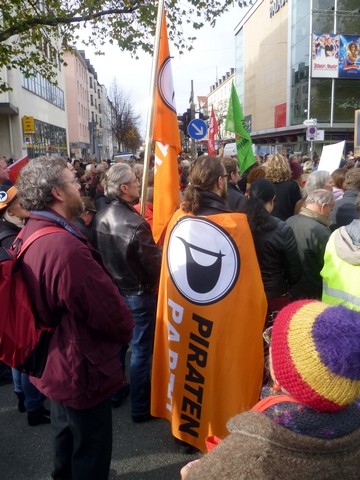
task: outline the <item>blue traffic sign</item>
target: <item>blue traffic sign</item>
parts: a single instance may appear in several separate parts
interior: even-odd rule
[[[207,126],[205,122],[201,119],[192,119],[188,125],[188,133],[191,138],[195,140],[199,140],[205,137],[205,136],[207,132]]]

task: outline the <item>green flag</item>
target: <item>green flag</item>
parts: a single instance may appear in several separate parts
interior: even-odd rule
[[[250,135],[247,129],[243,113],[237,93],[233,82],[232,85],[225,127],[226,130],[234,133],[236,140],[237,154],[239,166],[241,173],[245,172],[250,166],[256,162],[252,148],[252,143]]]

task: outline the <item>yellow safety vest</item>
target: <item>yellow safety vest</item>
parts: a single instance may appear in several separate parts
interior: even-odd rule
[[[337,253],[335,243],[336,236],[340,233],[336,230],[331,236],[327,244],[324,259],[324,266],[321,272],[323,280],[323,285],[322,300],[326,303],[333,305],[341,304],[353,310],[360,311],[360,284],[359,279],[360,269],[360,265],[355,265],[348,263],[340,258]]]

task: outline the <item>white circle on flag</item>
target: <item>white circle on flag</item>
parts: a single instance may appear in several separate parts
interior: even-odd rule
[[[165,60],[159,70],[158,77],[158,84],[157,82],[159,94],[164,103],[172,110],[176,112],[175,98],[175,94],[173,84],[172,72],[171,67],[171,58],[169,55]]]
[[[202,305],[212,304],[224,298],[233,288],[237,280],[240,270],[240,258],[238,248],[229,234],[217,224],[205,218],[195,217],[183,217],[174,227],[170,233],[167,252],[167,260],[169,273],[179,293],[192,303]]]

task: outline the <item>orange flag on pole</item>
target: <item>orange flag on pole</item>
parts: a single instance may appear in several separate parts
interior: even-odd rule
[[[209,156],[215,156],[216,152],[215,145],[215,136],[218,132],[218,126],[215,115],[213,106],[212,104],[212,109],[210,119],[209,131],[208,138],[208,152]]]
[[[166,23],[165,11],[163,14],[157,70],[155,100],[154,98],[153,139],[155,142],[155,156],[153,218],[153,236],[156,243],[160,239],[172,215],[180,203],[178,166],[177,157],[181,149],[180,136],[178,125],[171,67],[171,59],[169,51]]]

